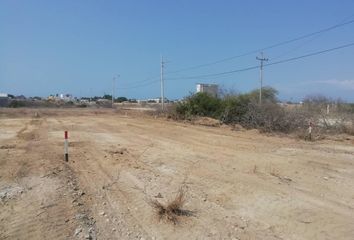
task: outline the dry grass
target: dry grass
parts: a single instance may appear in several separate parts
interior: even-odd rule
[[[277,170],[273,168],[270,171],[270,175],[275,177],[279,179],[279,180],[288,184],[293,181],[290,177],[285,176],[281,176],[280,172]]]
[[[155,210],[159,219],[160,220],[164,220],[171,223],[175,224],[175,225],[179,223],[182,216],[192,216],[195,214],[191,211],[183,209],[183,207],[186,201],[185,195],[185,191],[181,188],[176,195],[174,199],[170,201],[166,204],[160,203],[160,202],[156,200],[152,200],[151,203],[152,206]]]
[[[274,176],[275,177],[280,178],[280,174],[279,171],[274,168],[271,168],[270,171],[270,175]]]
[[[253,171],[252,169],[253,174],[256,174],[258,172],[257,165],[254,165]]]

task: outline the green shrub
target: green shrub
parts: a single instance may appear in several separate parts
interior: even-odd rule
[[[250,104],[252,100],[249,94],[243,94],[241,95],[226,96],[223,100],[223,111],[221,119],[223,123],[240,123],[243,118],[243,116],[247,113],[249,104]]]
[[[219,118],[221,115],[223,111],[223,105],[221,99],[219,99],[209,94],[205,93],[198,93],[190,96],[186,98],[183,102],[178,104],[176,108],[176,110],[177,114],[181,116],[186,118],[190,118],[192,116],[202,116],[215,118]]]
[[[14,108],[25,107],[26,106],[25,102],[16,100],[14,100],[10,102],[9,106],[10,108]]]

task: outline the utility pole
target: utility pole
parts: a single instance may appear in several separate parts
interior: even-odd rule
[[[116,77],[113,77],[112,88],[112,94],[111,99],[112,109],[114,105],[114,95],[115,81]]]
[[[116,79],[121,75],[118,75],[114,77],[113,80],[112,96],[112,109],[114,106],[114,99],[115,91],[115,87]]]
[[[164,63],[165,63],[163,59],[163,56],[161,56],[161,71],[160,75],[161,74],[160,78],[161,84],[161,103],[162,111],[164,111]]]
[[[260,61],[260,81],[259,98],[259,103],[261,106],[262,102],[262,96],[263,80],[263,65],[264,61],[268,61],[270,59],[264,58],[263,53],[262,51],[261,53],[261,57],[256,57],[256,59]]]

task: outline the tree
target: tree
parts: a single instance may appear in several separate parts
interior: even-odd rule
[[[264,103],[268,102],[272,103],[276,103],[278,100],[277,98],[278,92],[277,90],[271,87],[267,87],[267,86],[262,88],[262,102]],[[259,89],[255,89],[249,93],[250,97],[253,102],[259,102]]]
[[[121,103],[122,102],[128,101],[129,100],[125,97],[119,97],[115,99],[115,102]]]
[[[240,94],[238,95],[232,95],[226,96],[223,100],[223,111],[222,118],[221,120],[226,123],[231,123],[240,122],[249,109],[249,106],[252,101],[252,96],[249,94]]]
[[[111,100],[112,100],[112,95],[106,94],[104,94],[102,98],[104,99]]]

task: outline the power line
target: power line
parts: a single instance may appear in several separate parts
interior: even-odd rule
[[[119,89],[125,90],[130,89],[134,89],[142,87],[151,85],[155,83],[160,82],[160,79],[155,79],[155,80],[144,83],[146,84],[141,84],[128,87],[121,88]]]
[[[284,63],[297,60],[299,59],[313,56],[325,53],[330,52],[341,49],[349,47],[354,46],[354,42],[347,44],[336,47],[329,49],[324,50],[315,52],[313,53],[306,54],[301,56],[290,58],[282,60],[280,60],[276,62],[266,64],[263,66],[269,66]]]
[[[291,43],[299,40],[320,34],[349,24],[354,23],[354,20],[346,21],[344,20],[339,23],[330,27],[321,30],[295,38],[262,48],[250,51],[243,54],[238,55],[230,57],[209,63],[203,64],[198,65],[181,69],[174,71],[169,72],[165,72],[165,74],[177,73],[180,72],[195,69],[212,65],[220,63],[227,61],[257,53],[261,51],[273,48]],[[129,84],[133,84],[132,86],[128,86],[121,89],[131,89],[138,88],[142,86],[145,86],[150,85],[158,81],[159,80],[151,80],[153,79],[157,79],[158,75],[152,77],[150,77],[144,80],[129,83]],[[352,15],[344,19],[349,19],[354,16],[354,15]],[[148,84],[141,85],[138,83],[144,83],[146,82]]]
[[[132,86],[134,89],[134,85],[135,86],[140,83],[150,82],[155,80],[156,79],[160,77],[159,75],[156,75],[149,77],[143,80],[136,81],[128,83],[127,89],[128,88]]]
[[[167,74],[177,73],[179,72],[191,70],[200,68],[228,61],[246,56],[247,56],[260,52],[288,44],[294,42],[307,38],[338,28],[346,25],[354,23],[354,20],[350,20],[345,22],[339,23],[329,27],[307,34],[294,38],[274,44],[269,46],[254,50],[238,55],[233,56],[219,60],[212,62],[184,68],[175,71],[167,72],[165,73]]]
[[[269,63],[263,65],[264,67],[288,62],[293,61],[304,58],[321,54],[349,47],[354,46],[354,42],[351,43],[332,48],[319,51],[299,56],[281,60],[275,62]],[[259,68],[259,66],[252,66],[250,67],[223,72],[201,75],[187,77],[175,78],[170,78],[166,80],[174,80],[189,79],[193,79],[206,78],[224,75],[247,71]]]
[[[214,77],[218,77],[232,74],[242,72],[253,70],[259,68],[259,66],[251,66],[245,68],[228,71],[217,73],[208,74],[185,77],[175,78],[169,78],[165,79],[166,81],[179,80],[196,79],[200,79]],[[350,47],[354,45],[354,42],[348,44],[339,46],[334,48],[327,49],[303,55],[296,57],[285,59],[270,63],[264,64],[264,67],[288,62],[293,61],[304,58],[330,52],[344,48]],[[155,79],[144,84],[140,84],[129,87],[119,88],[123,90],[140,88],[143,87],[148,86],[161,81],[161,79]]]
[[[285,56],[294,51],[298,49],[311,42],[312,42],[322,36],[325,32],[323,32],[314,36],[308,40],[287,51],[286,52],[279,55],[275,57],[272,57],[272,60],[278,59]],[[350,19],[354,16],[354,14],[350,16],[343,19],[342,21],[338,22],[338,24],[340,24],[344,23]]]

